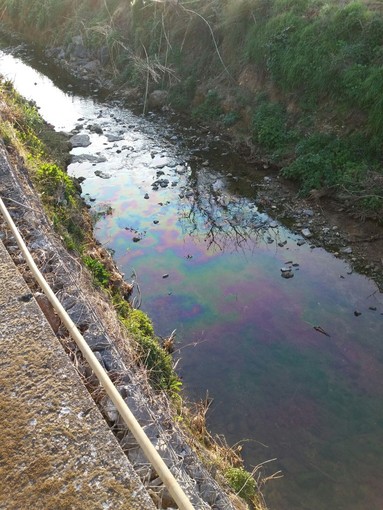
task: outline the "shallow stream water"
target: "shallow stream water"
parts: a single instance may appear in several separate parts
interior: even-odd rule
[[[176,357],[185,392],[190,399],[213,398],[207,421],[213,433],[224,434],[229,444],[243,441],[243,454],[248,468],[275,458],[265,466],[266,475],[281,470],[284,477],[267,485],[264,494],[271,510],[381,510],[383,506],[383,328],[383,297],[373,281],[352,271],[347,263],[308,242],[263,212],[257,200],[257,188],[264,178],[239,158],[215,135],[157,115],[141,116],[114,102],[97,98],[97,91],[80,92],[68,76],[26,52],[15,57],[3,51],[0,55],[0,73],[12,80],[19,93],[35,101],[43,117],[58,130],[88,133],[90,145],[73,149],[73,160],[68,173],[81,178],[84,197],[98,218],[94,231],[99,241],[113,251],[116,262],[129,281],[133,277],[140,289],[135,298],[154,321],[157,334],[165,337],[177,329]],[[281,269],[287,269],[293,277],[283,278]]]

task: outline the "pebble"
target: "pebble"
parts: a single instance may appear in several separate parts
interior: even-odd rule
[[[144,196],[144,199],[149,199],[149,196],[147,192]]]
[[[306,238],[311,238],[313,234],[312,233],[308,228],[305,228],[301,230],[302,235]]]
[[[169,274],[165,274],[161,276],[163,277],[162,278],[166,279],[167,278],[169,277]]]
[[[18,300],[24,302],[28,302],[32,300],[33,296],[31,293],[26,293],[28,294],[25,294],[19,297]]]
[[[109,179],[110,177],[110,176],[106,174],[102,171],[101,170],[97,170],[93,173],[98,177],[104,179]]]

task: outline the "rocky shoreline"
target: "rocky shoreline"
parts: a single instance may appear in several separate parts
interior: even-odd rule
[[[254,172],[265,177],[258,191],[258,202],[270,216],[280,221],[302,236],[302,240],[314,247],[321,247],[348,261],[352,271],[358,271],[375,280],[381,290],[383,287],[383,226],[374,220],[363,218],[357,210],[353,208],[353,204],[343,200],[331,190],[314,191],[308,198],[299,197],[297,185],[281,177],[275,167],[257,159],[254,163]],[[46,57],[65,69],[77,79],[89,82],[93,89],[98,88],[106,90],[111,97],[116,97],[120,100],[129,100],[142,105],[145,99],[137,88],[116,88],[111,76],[104,72],[109,63],[109,54],[106,46],[91,53],[85,46],[81,36],[75,36],[68,45],[45,50]],[[165,116],[169,109],[166,102],[166,94],[159,96],[158,91],[153,91],[148,98],[148,105],[158,111],[162,109]],[[235,139],[235,134],[225,131],[224,136],[234,151],[241,152],[241,142]],[[201,126],[205,130],[210,130],[218,136],[222,136],[222,131],[215,126]]]
[[[271,216],[285,224],[313,246],[323,248],[348,261],[353,270],[360,272],[373,279],[383,289],[383,226],[376,220],[363,217],[360,212],[349,202],[349,198],[343,199],[332,190],[316,190],[307,198],[300,197],[297,185],[279,176],[279,168],[264,161],[252,158],[255,173],[264,177],[263,184],[259,186],[258,195],[260,204]],[[44,49],[44,53],[46,58],[81,82],[88,83],[88,88],[96,93],[102,90],[104,95],[122,102],[127,101],[136,109],[141,107],[146,102],[141,89],[115,86],[110,69],[110,57],[107,45],[92,52],[87,48],[81,35],[76,35],[67,45]],[[201,129],[223,138],[233,150],[248,158],[249,147],[244,147],[242,142],[237,139],[235,132],[226,129],[223,134],[221,128],[214,125],[202,125]],[[147,97],[148,105],[161,115],[167,115],[169,111],[166,94],[160,94],[155,90]],[[310,232],[309,236],[303,234],[307,228]],[[250,148],[251,154],[254,148]]]
[[[323,248],[348,262],[350,274],[354,271],[358,272],[374,280],[382,291],[383,288],[383,228],[376,221],[354,218],[353,212],[347,212],[345,205],[335,197],[325,196],[319,199],[315,197],[304,199],[299,196],[297,187],[276,175],[266,175],[259,198],[264,204],[265,210],[286,225],[301,238],[296,243],[307,243],[313,248]]]

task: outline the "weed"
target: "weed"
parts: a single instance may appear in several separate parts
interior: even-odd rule
[[[103,263],[96,259],[90,256],[84,255],[82,259],[84,263],[92,273],[95,283],[100,286],[104,288],[108,286],[110,279],[110,273],[106,269]]]
[[[191,76],[182,81],[177,84],[170,89],[169,97],[169,101],[171,105],[175,108],[180,110],[184,110],[190,106],[193,100],[195,94],[196,86],[196,82],[195,77]]]
[[[60,169],[56,164],[44,163],[39,166],[36,172],[36,177],[40,187],[47,196],[56,203],[60,205],[74,205],[75,199],[77,195],[73,180],[69,177],[67,173]]]
[[[347,138],[340,138],[333,133],[323,134],[316,133],[301,141],[296,146],[296,159],[282,171],[285,176],[299,181],[302,185],[302,192],[306,195],[310,190],[330,186],[345,187],[349,189],[361,186],[369,168],[374,164],[374,148],[362,137],[351,136]]]
[[[236,493],[241,497],[250,503],[253,500],[256,494],[256,483],[251,473],[240,467],[229,467],[225,473],[225,477],[229,484]]]
[[[132,309],[129,314],[126,324],[129,328],[129,330],[136,336],[154,337],[154,330],[153,325],[149,317],[145,313],[140,310]]]
[[[214,90],[209,90],[204,100],[200,105],[193,109],[192,116],[200,120],[216,120],[220,117],[223,112],[221,105],[221,101],[218,93]]]
[[[173,362],[172,358],[160,345],[155,337],[152,322],[146,314],[139,310],[135,309],[131,310],[126,318],[121,318],[122,323],[126,326],[128,330],[134,337],[137,343],[137,350],[140,362],[148,369],[150,379],[155,388],[166,390],[171,394],[176,394],[180,391],[182,384],[179,380],[173,369]]]
[[[239,113],[235,111],[230,111],[224,115],[222,120],[224,125],[227,127],[230,127],[234,125],[239,121],[241,117]]]
[[[282,105],[278,103],[268,101],[261,97],[253,115],[252,126],[252,137],[254,142],[269,153],[270,153],[271,159],[278,160],[286,151],[290,150],[292,144],[296,138],[296,133],[288,128],[288,117],[286,112]]]

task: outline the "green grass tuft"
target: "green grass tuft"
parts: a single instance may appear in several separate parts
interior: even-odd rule
[[[252,475],[252,474],[242,468],[230,467],[225,473],[225,477],[232,489],[241,497],[247,501],[250,502],[255,498],[256,494],[256,484],[255,480]]]

